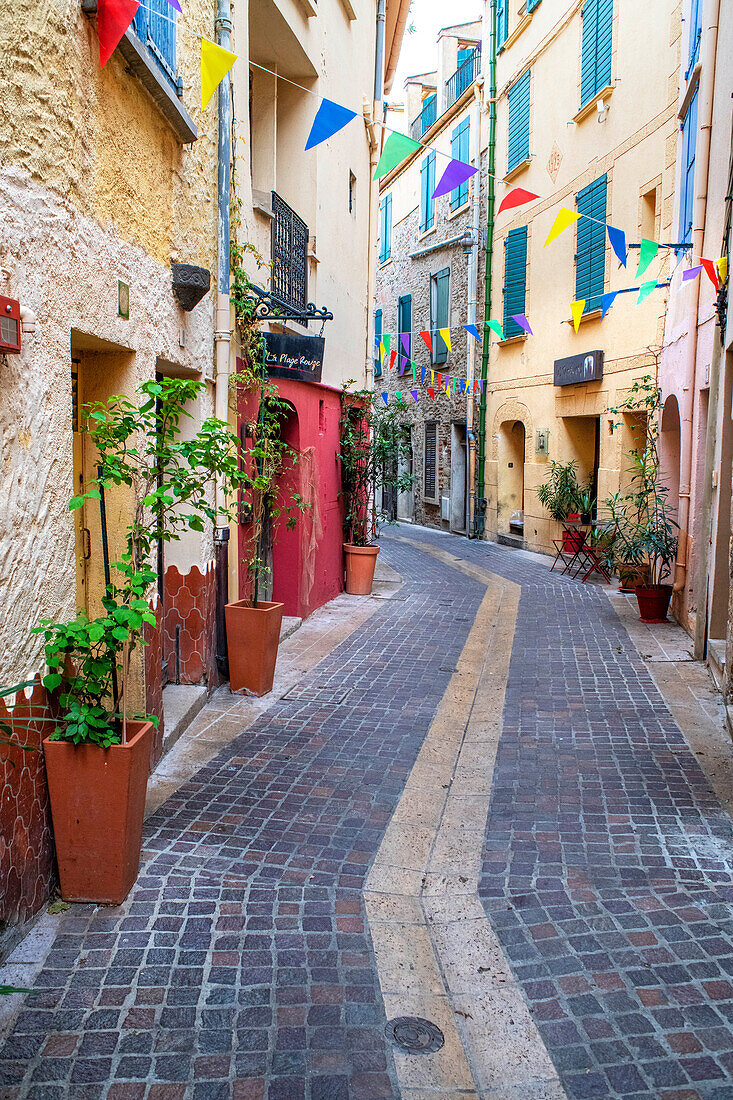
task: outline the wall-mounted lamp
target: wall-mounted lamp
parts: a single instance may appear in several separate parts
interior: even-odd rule
[[[605,122],[608,108],[607,104],[601,99],[596,100],[597,120],[600,124],[601,123]]]

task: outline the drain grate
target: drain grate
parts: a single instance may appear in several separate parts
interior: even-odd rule
[[[438,1026],[426,1019],[417,1017],[408,1016],[398,1018],[388,1021],[385,1029],[385,1033],[388,1039],[407,1052],[415,1054],[425,1054],[437,1051],[444,1046],[444,1035]]]

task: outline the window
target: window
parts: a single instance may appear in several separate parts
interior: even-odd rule
[[[383,328],[383,311],[379,309],[375,311],[374,320],[374,378],[381,377],[382,372],[380,344],[381,344]]]
[[[391,255],[392,210],[392,196],[389,194],[382,198],[380,205],[380,224],[379,237],[380,241],[379,254],[379,259],[380,263],[384,263]]]
[[[530,70],[526,71],[523,75],[510,89],[508,95],[508,171],[510,171],[529,157],[530,86]]]
[[[435,186],[435,152],[431,151],[429,155],[423,160],[421,168],[421,195],[420,218],[420,232],[425,232],[434,225],[434,200],[432,196]]]
[[[456,97],[458,97],[471,85],[473,78],[473,67],[471,63],[474,51],[473,47],[470,47],[457,50],[456,89]]]
[[[577,210],[581,217],[577,223],[576,286],[576,299],[586,299],[585,313],[601,308],[601,296],[604,290],[605,270],[607,176],[603,175],[581,191],[577,198]]]
[[[501,49],[509,34],[508,24],[509,20],[509,0],[497,0],[496,29],[496,40],[497,50]]]
[[[641,237],[645,239],[656,239],[657,189],[656,187],[644,193],[641,197]]]
[[[165,0],[146,0],[146,4],[140,4],[132,22],[133,30],[141,42],[145,44],[158,65],[177,90],[178,84],[176,65],[176,10]]]
[[[309,235],[307,225],[274,190],[271,195],[272,203],[271,240],[271,295],[286,306],[304,311],[307,305],[308,283],[308,247]],[[307,326],[307,320],[297,322]]]
[[[353,172],[349,171],[348,192],[348,210],[350,214],[355,214],[356,190],[356,177]]]
[[[582,24],[581,97],[581,107],[585,104],[610,83],[611,77],[613,7],[613,0],[587,0],[581,12]]]
[[[541,0],[526,0],[526,7],[527,13],[531,13],[539,4]]]
[[[438,422],[425,422],[423,495],[425,500],[437,502],[438,482],[437,476],[438,468]]]
[[[452,133],[451,155],[455,159],[468,163],[470,154],[469,149],[469,142],[470,122],[467,116]],[[468,201],[468,181],[466,180],[450,193],[450,208],[453,212],[458,209]]]
[[[403,364],[402,357],[406,355],[410,359],[412,354],[411,343],[412,315],[411,317],[411,295],[404,295],[399,298],[398,303],[398,352],[401,370]]]
[[[697,132],[698,90],[696,89],[690,100],[687,113],[682,124],[682,148],[681,163],[680,198],[679,241],[689,243],[692,239],[694,192],[694,176]]]
[[[503,331],[507,338],[523,334],[524,330],[512,319],[513,315],[525,313],[526,295],[527,235],[527,225],[510,231],[505,238],[504,300]]]
[[[701,18],[702,0],[690,0],[690,21],[688,47],[688,65],[685,75],[685,80],[689,80],[692,71],[700,56],[701,26]]]
[[[433,353],[431,361],[434,365],[444,364],[447,360],[448,354],[447,346],[438,329],[450,327],[449,314],[449,302],[450,268],[445,268],[431,276],[430,291],[430,328],[433,347]]]

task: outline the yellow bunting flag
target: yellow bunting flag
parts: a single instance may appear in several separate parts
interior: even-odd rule
[[[582,315],[586,304],[586,299],[572,301],[570,305],[575,332],[577,333]]]
[[[201,42],[200,71],[201,87],[201,110],[205,109],[221,81],[228,73],[237,59],[237,55],[202,37]]]
[[[439,332],[445,343],[448,351],[451,352],[452,348],[451,347],[450,330],[447,328],[441,328]]]
[[[727,278],[728,268],[728,257],[722,257],[715,261],[715,263],[718,270],[721,284],[724,284]]]
[[[545,242],[544,247],[548,246],[554,240],[571,225],[579,219],[579,214],[566,208],[561,208],[556,217],[552,227]]]

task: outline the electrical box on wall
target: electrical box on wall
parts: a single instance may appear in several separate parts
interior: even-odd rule
[[[548,455],[549,451],[549,430],[536,430],[536,455]]]
[[[0,295],[0,354],[16,354],[21,352],[21,329],[20,302]]]

